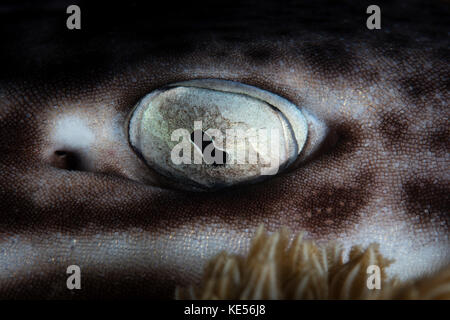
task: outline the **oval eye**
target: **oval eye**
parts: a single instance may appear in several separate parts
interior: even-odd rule
[[[287,100],[267,91],[251,86],[231,81],[210,79],[183,82],[172,84],[152,92],[141,99],[132,112],[129,124],[129,140],[131,145],[150,167],[166,178],[172,186],[193,191],[201,191],[214,190],[233,185],[260,181],[285,169],[295,161],[305,144],[308,133],[308,122],[301,110]]]

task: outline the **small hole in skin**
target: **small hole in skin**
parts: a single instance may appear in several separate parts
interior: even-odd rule
[[[51,161],[52,166],[62,169],[69,170],[80,170],[81,168],[81,162],[78,156],[74,153],[61,150],[56,150],[53,155]]]
[[[64,151],[58,151],[60,150],[56,151],[55,150],[55,155],[60,156],[64,156],[68,154]]]

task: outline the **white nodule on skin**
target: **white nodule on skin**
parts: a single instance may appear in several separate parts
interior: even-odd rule
[[[87,121],[77,116],[68,116],[58,120],[55,127],[53,136],[55,140],[54,141],[56,145],[59,145],[63,148],[68,146],[72,149],[75,149],[88,151],[90,147],[93,143],[95,139],[94,132],[90,129],[89,129]]]
[[[53,118],[48,129],[47,142],[48,140],[47,148],[44,148],[44,158],[54,166],[60,168],[67,168],[66,164],[59,163],[61,159],[67,159],[69,154],[71,158],[76,159],[76,169],[80,170],[95,171],[95,153],[92,152],[98,142],[98,135],[90,125],[89,118],[83,114],[72,114]]]

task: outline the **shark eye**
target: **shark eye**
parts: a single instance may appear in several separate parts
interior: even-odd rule
[[[314,117],[282,97],[255,87],[232,81],[208,79],[175,83],[151,92],[140,100],[131,113],[128,132],[131,146],[147,165],[162,176],[173,187],[193,191],[209,191],[240,184],[257,182],[279,173],[298,161],[299,157],[305,157],[305,147],[307,143],[310,124],[315,122]]]

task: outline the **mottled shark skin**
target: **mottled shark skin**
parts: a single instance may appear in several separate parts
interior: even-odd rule
[[[174,287],[198,282],[205,262],[221,250],[244,254],[257,227],[263,223],[270,232],[287,225],[292,231],[305,231],[308,238],[341,242],[345,248],[379,242],[382,254],[397,261],[389,269],[389,273],[406,280],[432,272],[450,263],[449,218],[450,142],[449,99],[448,2],[381,2],[382,30],[367,30],[365,5],[306,2],[283,4],[250,2],[214,10],[164,7],[156,11],[114,7],[108,21],[101,9],[82,5],[82,31],[65,30],[65,9],[48,4],[46,11],[23,11],[15,7],[2,9],[2,40],[0,87],[0,298],[173,297]],[[153,171],[130,149],[126,129],[130,111],[145,94],[170,83],[205,78],[233,80],[274,92],[321,119],[330,129],[319,152],[303,164],[262,183],[210,193],[191,193],[160,187]],[[82,290],[68,290],[66,268],[74,263],[82,269]],[[65,151],[67,156],[56,155],[54,151]]]

